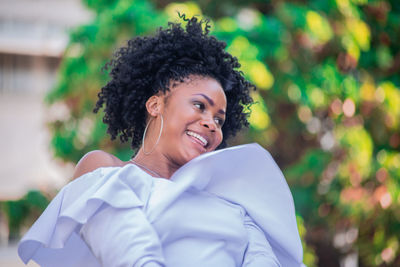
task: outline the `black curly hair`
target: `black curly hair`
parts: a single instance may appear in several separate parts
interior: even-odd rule
[[[209,35],[209,20],[198,20],[195,16],[189,19],[182,15],[181,17],[187,24],[184,30],[179,23],[169,23],[167,28],[160,28],[154,36],[136,37],[128,41],[127,45],[116,52],[113,59],[105,65],[105,69],[110,71],[111,80],[103,87],[98,95],[99,98],[94,109],[95,114],[105,104],[103,123],[108,124],[108,131],[113,141],[119,134],[121,142],[126,142],[131,138],[131,147],[136,150],[141,144],[142,136],[145,128],[147,115],[145,104],[149,97],[161,91],[164,93],[170,89],[171,81],[182,82],[191,75],[214,78],[220,83],[226,95],[227,100],[226,119],[222,129],[224,139],[218,148],[226,147],[226,140],[237,133],[243,126],[247,127],[248,107],[253,101],[249,94],[251,89],[255,89],[255,86],[246,80],[238,69],[240,65],[237,59],[225,51],[226,44]]]

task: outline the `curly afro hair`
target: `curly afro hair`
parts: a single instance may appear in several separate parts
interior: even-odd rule
[[[145,128],[147,115],[145,104],[149,97],[161,91],[164,93],[170,89],[171,82],[182,82],[191,75],[214,78],[221,84],[227,98],[226,120],[222,128],[224,139],[218,148],[226,147],[226,140],[237,133],[243,126],[247,127],[248,107],[253,101],[249,94],[251,89],[255,89],[255,86],[246,80],[238,69],[240,65],[237,59],[225,51],[226,44],[209,35],[209,21],[199,20],[195,17],[188,19],[183,15],[182,19],[187,22],[185,29],[178,23],[169,23],[167,28],[160,28],[154,36],[136,37],[128,41],[127,46],[121,48],[115,53],[114,57],[105,67],[106,71],[111,69],[110,73],[111,79],[101,90],[94,112],[98,112],[105,102],[103,122],[108,125],[108,131],[113,141],[119,134],[121,142],[127,142],[131,137],[131,147],[136,150],[141,144],[142,136]]]

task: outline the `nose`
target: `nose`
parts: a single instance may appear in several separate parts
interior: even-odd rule
[[[205,127],[206,128],[210,129],[211,132],[215,132],[216,128],[216,124],[213,118],[210,118],[206,117],[208,118],[203,118],[200,122],[201,126]]]

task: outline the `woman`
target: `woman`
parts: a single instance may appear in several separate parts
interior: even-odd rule
[[[21,241],[18,252],[25,263],[31,259],[43,266],[296,266],[302,265],[302,250],[295,219],[292,196],[280,171],[268,153],[256,144],[216,150],[226,146],[226,140],[247,124],[245,106],[252,102],[249,92],[254,86],[247,82],[237,69],[239,65],[236,59],[224,51],[225,44],[208,35],[209,25],[194,18],[187,20],[186,30],[171,22],[168,29],[161,29],[155,36],[135,38],[119,51],[111,64],[111,80],[101,91],[96,107],[96,112],[105,104],[104,122],[108,124],[108,131],[113,139],[119,135],[122,141],[131,140],[131,146],[138,151],[130,161],[124,162],[102,151],[89,152],[77,165],[74,177],[80,177],[64,187]]]

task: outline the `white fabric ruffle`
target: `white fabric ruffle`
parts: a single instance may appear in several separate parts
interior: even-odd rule
[[[181,194],[192,187],[210,193],[230,202],[241,206],[264,233],[282,266],[301,266],[303,253],[296,222],[293,198],[281,171],[267,151],[257,144],[250,144],[224,149],[201,155],[181,167],[170,179],[175,184],[168,193],[160,195],[156,207],[146,208],[151,192],[154,179],[150,179],[141,169],[131,163],[123,167],[114,167],[100,168],[82,176],[65,186],[58,194],[20,242],[18,252],[22,260],[27,263],[31,258],[42,266],[101,266],[100,262],[95,258],[86,244],[79,235],[79,231],[86,222],[95,215],[98,210],[105,206],[117,209],[143,209],[149,222],[154,222],[179,198]]]

